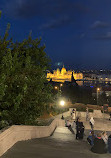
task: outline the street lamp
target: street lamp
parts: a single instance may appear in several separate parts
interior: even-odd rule
[[[65,104],[65,102],[66,101],[62,100],[61,99],[60,104],[63,108]],[[64,117],[62,112],[62,117],[60,118],[64,120]]]
[[[61,86],[62,88],[63,84],[60,84],[60,92],[61,90]]]
[[[98,101],[100,88],[97,88],[97,104],[98,106]]]
[[[63,107],[65,105],[65,101],[61,100],[60,103],[61,106]]]
[[[59,87],[57,86],[54,87],[55,90],[61,91],[61,86],[62,88],[63,84],[60,84]]]
[[[58,88],[56,85],[55,87],[56,91]]]

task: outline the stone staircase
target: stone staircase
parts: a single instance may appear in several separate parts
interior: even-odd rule
[[[63,158],[91,158],[89,157],[94,158],[110,158],[111,156],[111,154],[102,154],[104,155],[95,154],[90,151],[90,147],[86,140],[87,136],[88,132],[89,134],[89,130],[88,130],[85,131],[85,136],[83,140],[79,140],[81,141],[75,139],[75,135],[71,133],[71,131],[66,127],[59,127],[61,126],[57,127],[52,136],[43,138],[34,139],[26,141],[22,141],[17,143],[2,156],[1,158]]]

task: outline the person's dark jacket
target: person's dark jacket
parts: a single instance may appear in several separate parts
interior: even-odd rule
[[[83,122],[77,122],[76,126],[77,124],[76,128],[77,132],[77,136],[79,139],[83,139],[84,129],[84,127]]]
[[[94,139],[94,144],[91,149],[92,152],[96,153],[103,154],[107,152],[106,148],[106,144],[105,143],[101,137],[98,137]]]
[[[108,138],[108,150],[110,154],[111,152],[111,134]]]
[[[84,127],[83,122],[78,122],[77,125],[77,130],[81,131],[82,129],[83,131]]]

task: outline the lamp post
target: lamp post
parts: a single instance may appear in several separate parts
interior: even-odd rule
[[[97,104],[98,106],[98,101],[100,88],[97,88]]]
[[[60,92],[61,90],[61,86],[62,88],[63,84],[60,84]]]
[[[63,108],[65,104],[65,102],[66,101],[62,100],[61,99],[60,104]],[[64,117],[62,112],[62,117],[60,118],[64,120]]]

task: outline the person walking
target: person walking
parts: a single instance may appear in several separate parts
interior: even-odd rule
[[[95,121],[94,120],[92,116],[89,122],[91,127],[91,131],[92,130],[94,129],[94,125]]]

